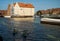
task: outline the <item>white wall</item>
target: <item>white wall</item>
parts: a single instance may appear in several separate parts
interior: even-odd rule
[[[19,8],[21,9],[19,14],[22,16],[33,16],[34,14],[34,8]]]

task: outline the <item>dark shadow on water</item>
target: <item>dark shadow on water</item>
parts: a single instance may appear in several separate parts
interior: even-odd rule
[[[0,41],[3,41],[3,37],[1,35],[0,37]]]

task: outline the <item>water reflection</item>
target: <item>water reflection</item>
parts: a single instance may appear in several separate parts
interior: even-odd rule
[[[14,27],[13,28],[24,30],[22,29],[29,29],[29,30],[33,28],[33,23],[31,22],[35,21],[33,19],[35,18],[12,18],[11,22],[12,20],[11,24],[12,23]]]
[[[16,28],[15,29],[17,30],[18,34],[17,34],[15,39],[18,40],[21,40],[22,37],[21,36],[23,30],[28,30],[28,32],[32,33],[34,28],[33,24],[34,18],[13,18],[10,20],[14,23],[11,24],[13,24],[13,28],[12,29]],[[23,38],[22,40],[24,41]],[[29,36],[29,38],[30,38],[30,37]],[[16,39],[16,38],[17,38],[18,39]],[[27,38],[27,40],[28,40],[28,39]]]

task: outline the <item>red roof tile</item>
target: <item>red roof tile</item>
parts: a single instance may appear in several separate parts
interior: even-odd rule
[[[31,4],[19,3],[17,4],[21,7],[28,8],[33,8],[35,7]],[[15,5],[17,3],[14,3],[14,7]]]

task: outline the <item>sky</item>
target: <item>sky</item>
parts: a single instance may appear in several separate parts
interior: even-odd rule
[[[34,8],[35,6],[35,11],[42,10],[44,10],[54,8],[60,8],[60,0],[0,0],[0,10],[6,10],[8,8],[8,4],[11,4],[17,2],[29,3],[33,4]]]

